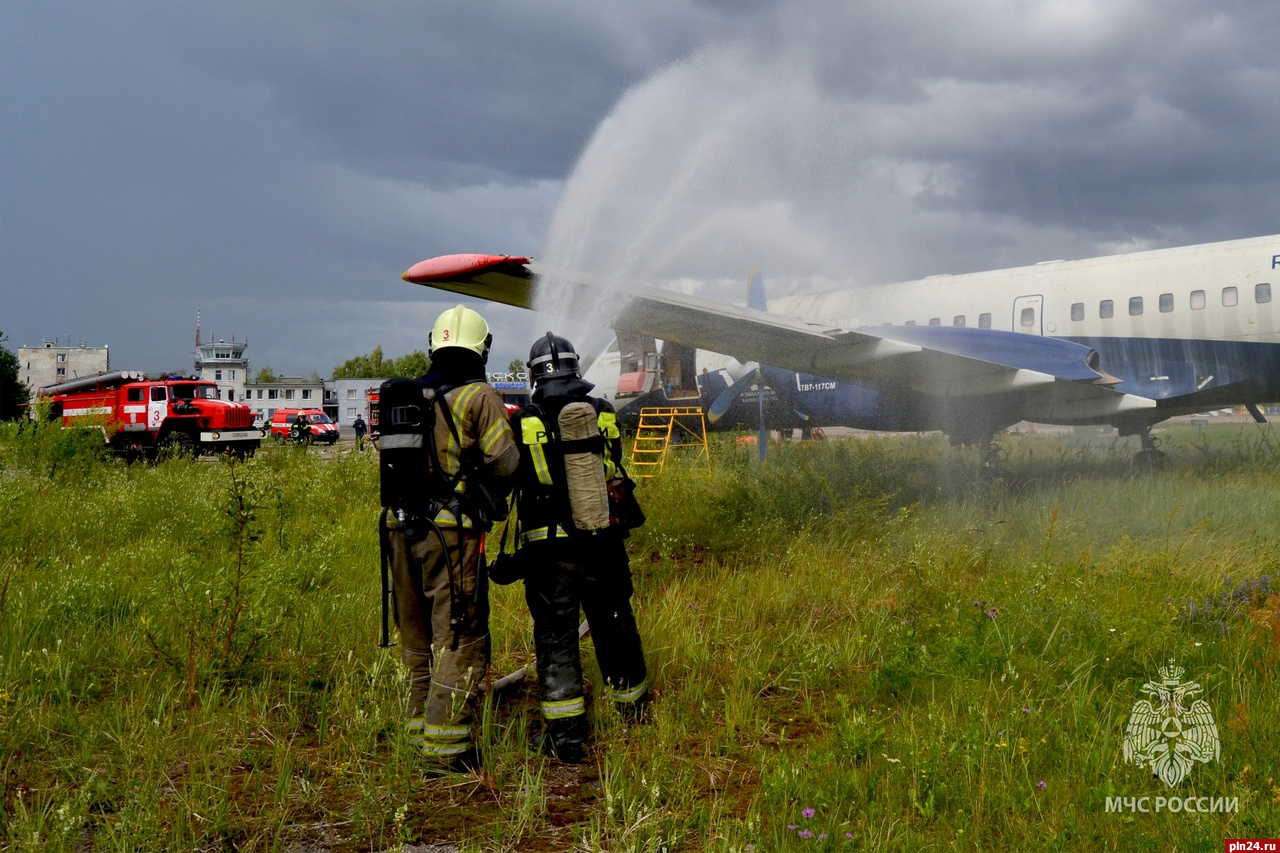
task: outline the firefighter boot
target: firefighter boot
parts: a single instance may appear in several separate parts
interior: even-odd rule
[[[482,756],[478,748],[470,745],[467,750],[460,754],[443,759],[431,759],[424,762],[423,769],[423,775],[427,778],[436,778],[479,771],[483,764]]]
[[[648,707],[650,698],[647,690],[637,699],[630,701],[615,701],[615,706],[622,720],[628,724],[640,724],[648,721]]]
[[[589,735],[589,726],[585,715],[547,721],[545,731],[533,737],[533,747],[536,752],[553,756],[563,763],[570,764],[582,764],[586,759],[586,746]]]

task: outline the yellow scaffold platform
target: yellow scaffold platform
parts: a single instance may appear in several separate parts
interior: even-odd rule
[[[704,410],[699,406],[647,407],[641,409],[631,456],[631,473],[637,477],[651,477],[661,472],[670,451],[695,452],[694,466],[710,471],[710,459]]]

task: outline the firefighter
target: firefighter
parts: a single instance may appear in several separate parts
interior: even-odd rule
[[[298,442],[306,442],[310,437],[310,421],[308,416],[304,412],[299,412],[291,429],[291,433],[294,440]]]
[[[640,637],[630,602],[633,590],[623,528],[608,523],[602,528],[587,531],[575,524],[566,459],[583,450],[598,453],[605,470],[600,482],[622,480],[620,436],[613,407],[606,401],[588,396],[594,386],[580,377],[578,357],[569,341],[550,332],[532,344],[528,365],[534,387],[530,404],[513,418],[513,428],[520,447],[521,462],[517,499],[519,555],[523,566],[526,599],[534,624],[535,650],[544,729],[534,745],[568,763],[583,762],[589,736],[579,646],[579,609],[585,612],[608,696],[626,719],[640,720],[648,697],[648,680]],[[569,441],[561,432],[561,414],[569,404],[586,402],[594,409],[598,437]]]
[[[411,742],[420,748],[429,775],[479,768],[480,757],[471,735],[476,697],[489,663],[488,592],[480,554],[486,520],[475,495],[486,493],[503,501],[513,485],[519,457],[501,396],[483,380],[492,337],[482,315],[459,304],[439,315],[429,338],[430,370],[416,381],[442,396],[431,435],[442,480],[421,483],[427,508],[420,516],[389,508],[384,517],[402,658],[410,677],[407,730]]]

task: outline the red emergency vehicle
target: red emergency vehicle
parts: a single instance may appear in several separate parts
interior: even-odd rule
[[[230,452],[246,456],[258,448],[266,430],[254,427],[252,410],[243,403],[219,400],[216,383],[194,377],[164,376],[151,378],[139,372],[122,371],[71,380],[39,389],[38,399],[49,404],[48,418],[61,420],[63,426],[102,429],[105,444],[120,454],[154,457],[161,447],[198,454],[205,452]]]

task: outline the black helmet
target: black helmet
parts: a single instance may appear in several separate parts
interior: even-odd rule
[[[570,341],[548,331],[545,336],[536,340],[531,347],[527,365],[533,382],[535,386],[544,381],[564,377],[579,377],[579,357]]]

